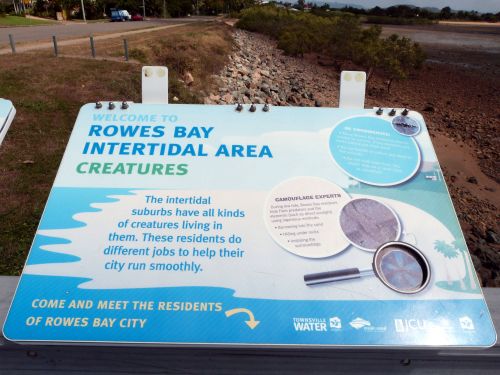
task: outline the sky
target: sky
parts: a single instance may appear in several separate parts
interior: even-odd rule
[[[459,10],[476,10],[480,12],[491,12],[495,13],[500,11],[500,0],[359,0],[345,1],[337,0],[337,2],[357,4],[361,5],[367,8],[371,8],[375,6],[386,7],[394,5],[403,4],[413,5],[421,7],[431,7],[442,8],[449,5],[452,9]]]

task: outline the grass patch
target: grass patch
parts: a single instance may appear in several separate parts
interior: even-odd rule
[[[33,26],[48,25],[55,23],[52,21],[47,21],[22,17],[20,16],[7,15],[0,18],[0,27],[26,26]]]
[[[174,85],[171,97],[176,96],[180,102],[200,102],[213,85],[212,75],[217,74],[225,64],[228,55],[232,48],[231,28],[224,24],[217,22],[210,23],[204,22],[195,24],[156,31],[129,35],[127,37],[130,59],[144,65],[160,65],[169,67],[169,76],[170,86]],[[123,38],[112,39],[96,41],[95,45],[97,57],[112,59],[124,58]],[[59,47],[60,53],[66,55],[88,57],[90,53],[88,43],[78,45]],[[194,81],[187,91],[183,85],[176,85],[177,80],[182,78],[187,72],[192,74]]]
[[[20,274],[66,145],[80,107],[84,104],[98,100],[126,100],[141,102],[141,64],[127,64],[121,62],[59,57],[52,57],[49,51],[30,54],[4,55],[0,63],[0,97],[11,99],[17,110],[17,115],[0,149],[0,274],[13,275]],[[169,93],[171,102],[173,96],[177,96],[180,103],[195,103],[200,101],[200,91],[207,90],[211,74],[224,65],[225,53],[232,47],[228,29],[224,25],[195,26],[193,36],[189,37],[181,30],[174,36],[162,36],[166,40],[151,39],[141,49],[145,64],[163,64],[169,61],[172,50],[166,46],[170,44],[189,45],[184,54],[196,82],[189,88],[178,80],[182,73],[173,68],[169,69]],[[207,64],[207,58],[214,58],[220,66]],[[199,30],[205,30],[208,34],[200,35]],[[204,72],[203,66],[209,67]]]

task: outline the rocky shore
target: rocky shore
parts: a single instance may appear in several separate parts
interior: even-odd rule
[[[379,106],[408,107],[423,113],[437,153],[475,266],[483,285],[500,287],[500,217],[497,210],[500,205],[498,168],[500,147],[497,132],[500,124],[499,99],[496,89],[500,83],[500,79],[496,70],[478,70],[459,65],[453,56],[453,62],[428,62],[422,71],[408,80],[396,83],[388,94],[384,77],[376,76],[368,83],[366,107]],[[234,33],[235,48],[227,64],[216,78],[218,88],[204,99],[206,104],[261,103],[284,106],[321,106],[336,107],[338,103],[339,72],[332,67],[321,66],[318,62],[320,57],[293,58],[285,55],[276,48],[276,42],[264,36],[236,29]],[[483,54],[482,58],[490,65],[494,55]],[[344,69],[357,68],[344,65]]]
[[[236,48],[233,54],[229,56],[230,63],[225,67],[217,78],[219,90],[205,98],[205,104],[259,103],[266,103],[276,105],[335,106],[338,100],[338,72],[316,65],[312,65],[308,61],[287,56],[275,47],[275,43],[264,36],[235,29],[234,38]]]

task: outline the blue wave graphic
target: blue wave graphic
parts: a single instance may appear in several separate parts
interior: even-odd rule
[[[4,335],[11,340],[28,341],[89,341],[148,343],[213,343],[307,345],[339,345],[486,346],[493,345],[496,335],[484,300],[421,300],[417,298],[410,300],[296,301],[242,298],[234,297],[231,289],[208,287],[176,287],[129,289],[81,289],[77,286],[89,279],[49,276],[23,275],[20,282],[21,293],[17,293],[4,328]],[[255,329],[249,329],[245,323],[250,317],[245,313],[228,316],[224,313],[235,308],[244,308],[251,311],[260,323]],[[192,303],[214,304],[211,310],[189,309],[173,309],[174,303]],[[64,307],[33,308],[33,302],[37,299],[44,299],[59,303],[64,300]],[[87,318],[87,326],[61,323],[72,318]],[[313,329],[297,329],[298,322],[311,319]],[[340,329],[330,329],[330,318],[335,318],[343,322]],[[442,320],[448,320],[444,333],[439,334],[429,324],[443,328]],[[40,324],[31,326],[26,323],[29,317],[40,317]],[[461,328],[461,319],[471,319],[472,329]],[[71,308],[69,303],[73,300],[87,305]],[[350,323],[361,319],[367,322],[365,327]],[[112,309],[100,306],[104,302],[114,302]],[[134,308],[132,301],[143,302],[143,306]],[[143,326],[130,327],[132,323],[139,324],[139,320],[143,320]],[[53,323],[59,317],[59,323],[46,324],[49,317]],[[171,308],[159,308],[169,303]],[[421,329],[415,329],[418,322]],[[116,321],[111,325],[111,319]]]
[[[64,244],[68,244],[72,242],[66,239],[50,237],[38,234],[35,237],[29,257],[27,261],[27,265],[43,264],[50,263],[58,263],[75,262],[80,260],[82,258],[72,255],[59,253],[42,249],[42,247],[47,245]]]
[[[91,206],[91,204],[98,203],[109,203],[118,201],[119,199],[109,197],[116,195],[134,195],[130,189],[122,189],[80,188],[63,188],[53,187],[49,197],[39,225],[38,230],[48,230],[77,228],[86,226],[86,224],[73,218],[74,214],[89,212],[98,212],[102,210]],[[68,239],[41,235],[37,234],[32,245],[27,262],[28,265],[39,264],[76,262],[81,259],[76,256],[44,250],[40,247],[48,245],[67,244],[71,242]]]
[[[73,218],[74,214],[86,212],[97,212],[102,210],[90,206],[94,203],[109,203],[118,201],[118,199],[108,197],[111,195],[135,195],[128,189],[117,189],[85,188],[63,188],[53,187],[39,226],[39,230],[58,229],[76,228],[85,226],[86,224]]]

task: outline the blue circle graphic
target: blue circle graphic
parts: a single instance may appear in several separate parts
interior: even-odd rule
[[[411,178],[417,171],[420,165],[421,154],[417,144],[413,138],[400,134],[394,130],[390,122],[376,117],[363,116],[350,118],[339,123],[332,131],[329,141],[330,152],[337,165],[346,173],[355,179],[368,184],[379,186],[389,186],[401,183]]]

